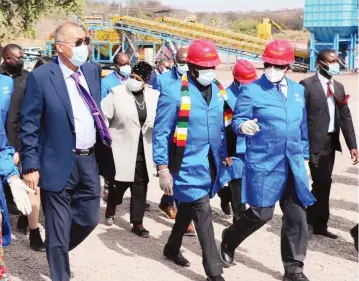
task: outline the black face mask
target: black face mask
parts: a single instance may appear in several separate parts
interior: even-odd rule
[[[16,62],[14,64],[6,63],[6,69],[11,73],[9,74],[20,73],[24,66],[24,61],[22,60],[16,60]]]
[[[239,88],[241,85],[241,83],[235,79],[234,80],[234,84]]]

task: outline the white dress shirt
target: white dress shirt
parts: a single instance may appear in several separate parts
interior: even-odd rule
[[[328,84],[329,80],[318,72],[317,74],[320,81],[322,85],[325,95],[327,99],[328,109],[329,109],[330,121],[329,126],[328,133],[331,133],[335,131],[335,101],[333,95],[331,95],[328,99],[327,95],[328,91]],[[331,83],[330,88],[331,86],[332,93],[334,93],[334,83],[333,79],[330,79]]]
[[[288,90],[288,84],[286,78],[283,78],[279,83],[280,88],[285,97],[287,98]],[[273,83],[277,88],[278,83]]]
[[[70,99],[73,113],[76,136],[76,149],[87,149],[93,147],[96,142],[96,129],[93,117],[89,108],[86,103],[85,103],[76,86],[75,81],[71,76],[74,72],[66,66],[63,63],[59,57],[58,59],[60,68],[64,76],[65,81]],[[86,80],[80,68],[79,67],[78,71],[80,75],[79,79],[82,86],[89,92],[89,88],[87,84]]]

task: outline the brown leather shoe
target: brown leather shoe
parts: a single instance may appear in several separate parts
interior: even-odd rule
[[[160,204],[159,207],[166,215],[169,219],[173,219],[173,221],[176,217],[176,211],[174,207],[175,206],[171,206],[165,205]]]
[[[187,236],[194,236],[196,235],[195,232],[194,228],[192,223],[190,223],[190,224],[187,229],[187,230],[184,235]]]

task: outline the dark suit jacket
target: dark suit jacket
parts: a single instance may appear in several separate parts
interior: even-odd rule
[[[75,160],[75,155],[72,150],[76,148],[76,141],[73,112],[71,103],[64,78],[57,60],[54,61],[37,68],[29,74],[27,82],[21,114],[20,137],[22,145],[21,150],[21,156],[23,171],[30,169],[40,169],[40,181],[39,186],[45,190],[58,192],[65,188],[72,171]],[[90,92],[100,109],[100,97],[101,89],[99,71],[95,65],[86,62],[81,68],[87,82]]]
[[[330,118],[328,105],[326,96],[321,83],[317,74],[299,82],[305,87],[307,118],[310,153],[318,153],[324,146],[328,132]],[[349,149],[353,149],[357,148],[355,133],[350,111],[347,103],[343,105],[336,103],[335,110],[335,130],[337,134],[336,141],[334,145],[335,150],[342,151],[339,139],[340,130],[342,130],[346,143]],[[340,101],[344,101],[346,93],[342,84],[334,80],[334,91],[336,96]]]
[[[102,68],[101,64],[91,61],[89,61],[89,63],[97,67],[99,72],[100,77],[102,77]]]

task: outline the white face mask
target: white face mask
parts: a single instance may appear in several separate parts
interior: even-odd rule
[[[122,76],[126,77],[130,76],[132,70],[130,65],[127,65],[119,67],[117,65],[117,68],[119,72]]]
[[[129,78],[126,83],[126,87],[132,92],[138,92],[143,89],[144,85],[143,82],[137,80],[132,78]]]
[[[197,80],[201,85],[206,86],[210,85],[216,77],[216,75],[215,70],[211,69],[206,69],[202,70],[198,70],[199,76],[197,79]]]
[[[275,83],[279,82],[284,78],[285,74],[285,70],[283,70],[277,69],[273,67],[270,67],[265,69],[265,75],[270,82]]]
[[[88,46],[86,45],[80,45],[82,46],[74,47],[72,49],[72,54],[73,52],[72,58],[69,58],[70,62],[74,65],[78,67],[82,66],[87,61],[89,53],[88,52]],[[66,44],[65,46],[67,46]]]
[[[324,64],[328,66],[328,70],[326,69],[321,65],[320,66],[324,71],[328,73],[329,77],[330,76],[336,75],[340,73],[340,67],[339,63],[337,63],[327,64],[322,61],[320,61]]]
[[[189,71],[188,65],[186,64],[178,64],[176,67],[179,74],[182,75],[188,71]]]

